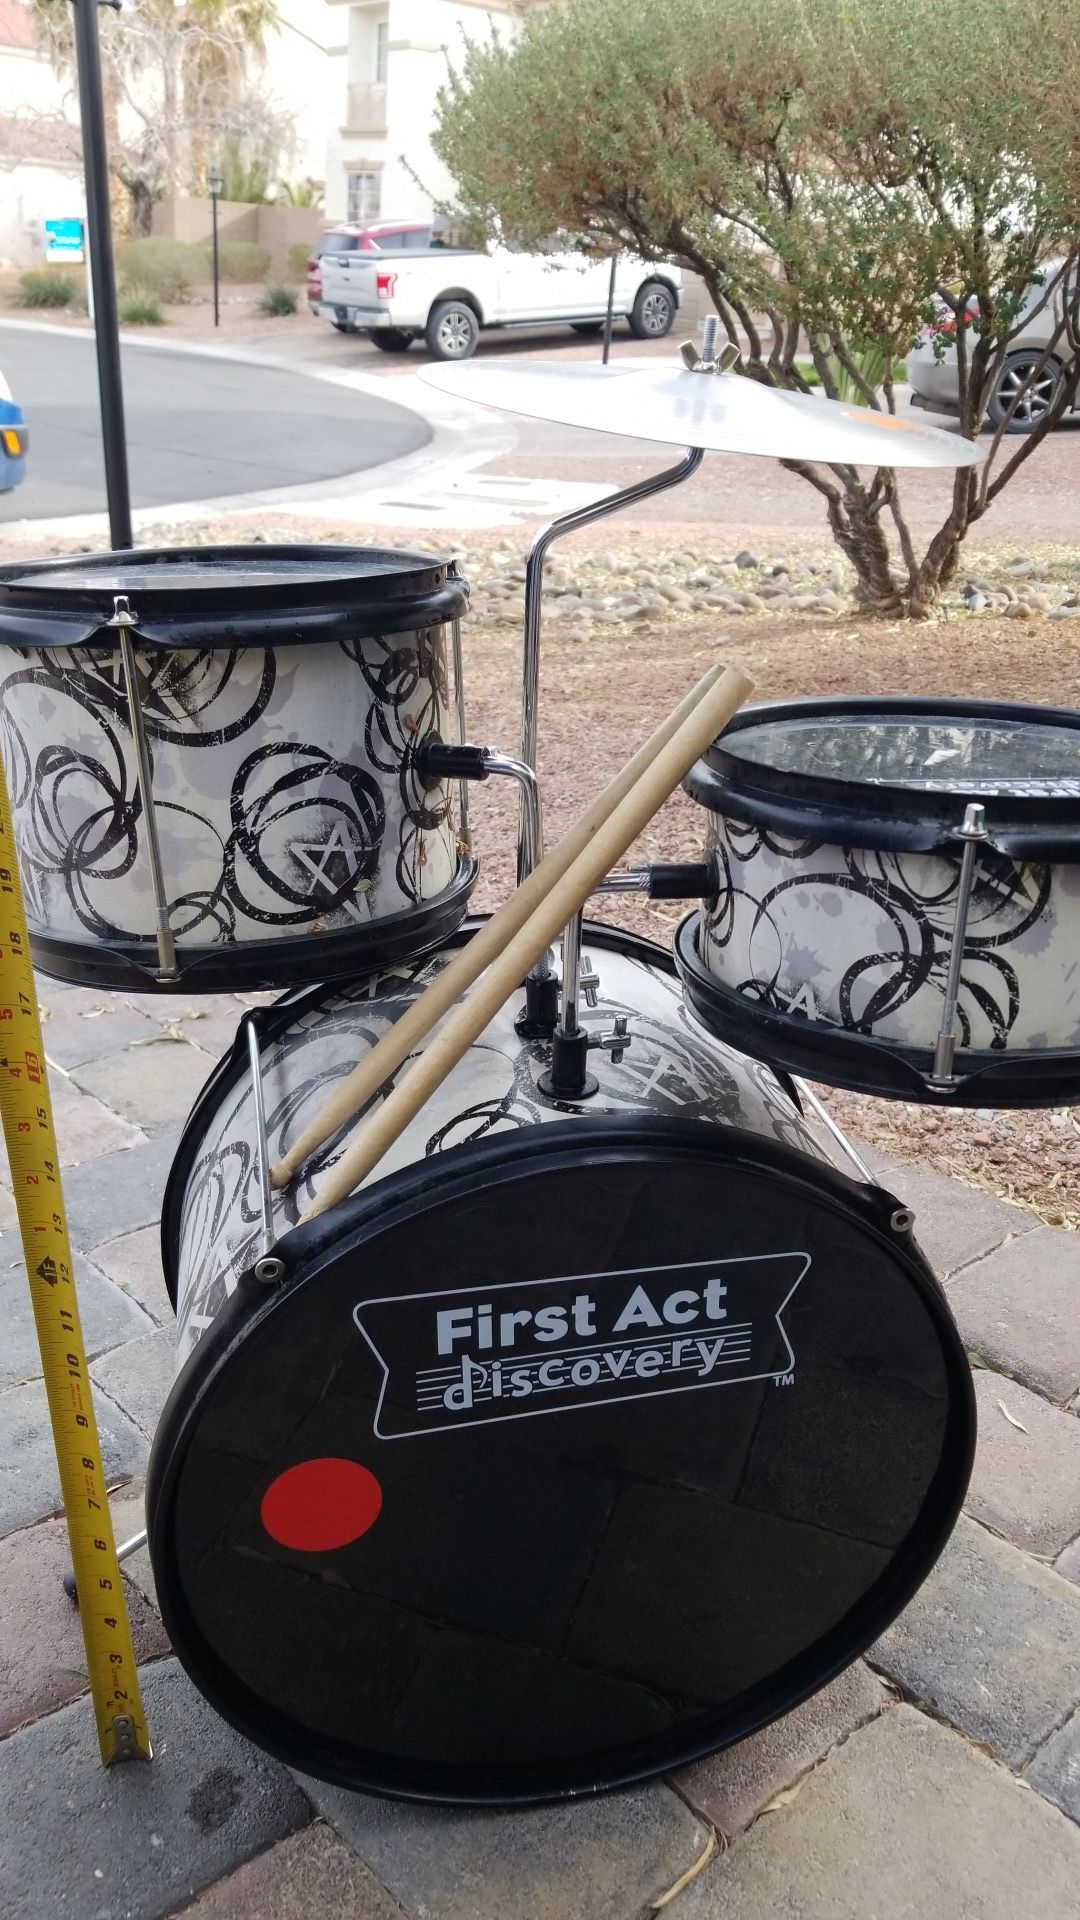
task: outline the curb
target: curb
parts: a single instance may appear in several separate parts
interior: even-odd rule
[[[134,509],[135,528],[151,527],[166,519],[196,518],[212,514],[238,514],[258,510],[301,509],[305,502],[323,504],[341,499],[343,512],[354,518],[363,496],[410,484],[421,478],[434,491],[455,476],[511,451],[516,439],[511,425],[423,385],[416,375],[399,375],[392,381],[354,369],[306,365],[244,347],[198,342],[187,344],[149,339],[121,330],[121,345],[161,354],[185,355],[254,366],[346,388],[394,404],[424,420],[432,434],[426,446],[400,458],[321,481]],[[107,527],[109,517],[104,506],[98,513],[23,519],[2,523],[8,538],[64,535],[77,539]],[[67,339],[95,337],[89,328],[78,330],[4,316],[0,318],[0,339],[4,329]]]

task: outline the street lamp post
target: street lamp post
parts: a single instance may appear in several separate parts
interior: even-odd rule
[[[218,202],[224,188],[225,183],[223,174],[218,167],[210,167],[207,173],[207,185],[212,205],[212,252],[213,274],[214,325],[218,327],[220,323],[220,296],[218,213]]]

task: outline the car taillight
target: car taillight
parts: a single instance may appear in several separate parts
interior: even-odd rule
[[[376,284],[377,298],[388,299],[392,298],[396,284],[397,273],[389,270],[379,270],[376,276]]]

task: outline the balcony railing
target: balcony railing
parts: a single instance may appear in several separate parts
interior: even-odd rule
[[[373,135],[386,133],[386,83],[367,82],[349,84],[347,91],[348,130],[355,133]]]

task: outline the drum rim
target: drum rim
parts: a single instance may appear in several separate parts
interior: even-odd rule
[[[720,1751],[799,1705],[852,1663],[902,1611],[936,1562],[959,1517],[974,1458],[976,1424],[974,1389],[964,1347],[941,1287],[908,1230],[901,1235],[887,1225],[898,1202],[883,1188],[866,1186],[770,1137],[704,1121],[586,1115],[537,1129],[543,1140],[508,1133],[456,1148],[442,1158],[439,1197],[490,1187],[493,1168],[537,1170],[539,1161],[563,1160],[580,1166],[582,1145],[593,1155],[615,1157],[628,1139],[641,1150],[648,1138],[666,1152],[744,1163],[808,1185],[817,1203],[852,1219],[899,1265],[916,1291],[938,1338],[946,1382],[947,1408],[939,1460],[900,1549],[856,1606],[821,1639],[746,1693],[738,1714],[705,1716],[694,1739],[639,1740],[621,1764],[584,1768],[569,1782],[548,1762],[512,1787],[504,1780],[485,1791],[482,1781],[507,1772],[506,1767],[471,1770],[470,1782],[459,1789],[435,1780],[439,1768],[413,1769],[414,1779],[375,1775],[345,1756],[342,1742],[321,1740],[288,1720],[255,1698],[205,1642],[177,1574],[168,1519],[199,1412],[240,1345],[267,1324],[299,1286],[316,1284],[327,1262],[345,1253],[344,1232],[331,1241],[328,1220],[341,1221],[341,1208],[293,1233],[306,1235],[309,1261],[272,1293],[253,1281],[239,1288],[216,1321],[217,1338],[200,1341],[175,1381],[157,1428],[147,1472],[147,1523],[163,1621],[182,1666],[223,1718],[285,1763],[338,1785],[388,1798],[457,1806],[545,1804],[629,1787]],[[346,1201],[354,1252],[370,1215],[409,1216],[437,1206],[426,1160],[399,1170]],[[717,1722],[731,1720],[718,1747]]]
[[[777,769],[764,762],[744,760],[726,748],[730,737],[759,725],[829,715],[856,720],[866,714],[1008,721],[1065,728],[1077,734],[1078,774],[1080,778],[1080,710],[1022,703],[926,696],[860,694],[806,697],[757,703],[740,711],[683,782],[686,793],[708,810],[799,837],[871,849],[957,850],[956,832],[969,802],[986,806],[990,846],[1024,859],[1080,860],[1080,796],[996,794],[976,789],[930,790],[886,782],[867,784],[806,770]]]
[[[250,1070],[246,1040],[239,1031],[229,1051],[218,1060],[188,1112],[167,1179],[160,1216],[160,1249],[166,1289],[175,1313],[177,1298],[177,1262],[184,1189],[219,1100]],[[272,1044],[300,1015],[319,1005],[347,984],[347,978],[363,979],[372,969],[361,967],[335,981],[320,980],[307,985],[293,987],[270,1006],[259,1010],[257,1023],[260,1045]],[[601,923],[584,921],[581,935],[599,948],[639,957],[674,979],[677,975],[676,961],[670,951],[641,936]],[[491,916],[485,913],[466,916],[445,938],[435,939],[430,946],[407,957],[423,960],[436,948],[462,946]],[[784,1090],[801,1112],[797,1093],[786,1075],[778,1075]]]
[[[1080,1049],[958,1049],[955,1058],[956,1084],[943,1090],[930,1086],[926,1077],[932,1067],[933,1044],[922,1048],[851,1031],[826,1020],[812,1021],[799,1014],[771,1008],[735,991],[707,968],[699,950],[700,915],[694,911],[681,922],[674,936],[675,964],[693,1012],[714,1038],[784,1074],[796,1074],[863,1094],[946,1106],[1032,1108],[1062,1105],[1080,1097]]]
[[[0,567],[0,644],[49,649],[77,646],[93,639],[98,646],[118,647],[116,631],[105,626],[120,590],[132,597],[136,642],[175,648],[233,650],[240,646],[335,644],[340,640],[424,628],[457,616],[468,607],[468,588],[454,561],[411,549],[377,546],[271,543],[138,548],[97,554],[71,555]],[[281,555],[299,562],[323,558],[334,571],[255,583],[224,573],[214,576],[214,559],[249,560],[253,572]],[[146,580],[130,582],[126,589],[85,584],[63,588],[64,570],[86,573],[146,566]],[[342,563],[364,555],[402,561],[399,570],[373,574],[343,572]],[[208,577],[205,584],[169,582],[169,565],[204,564]],[[256,638],[248,640],[241,629],[248,618],[256,625]]]
[[[459,854],[453,879],[441,892],[360,927],[339,929],[318,935],[295,931],[278,940],[238,941],[201,947],[185,947],[181,936],[176,948],[181,969],[175,981],[161,981],[153,972],[155,947],[152,935],[139,944],[77,941],[31,929],[30,944],[35,965],[50,978],[98,988],[168,994],[287,988],[298,991],[293,981],[310,980],[313,966],[320,968],[320,981],[338,981],[364,970],[422,955],[438,945],[459,925],[479,873],[479,861],[470,854]],[[94,955],[112,956],[113,966],[93,972]],[[365,948],[372,957],[364,963]]]

